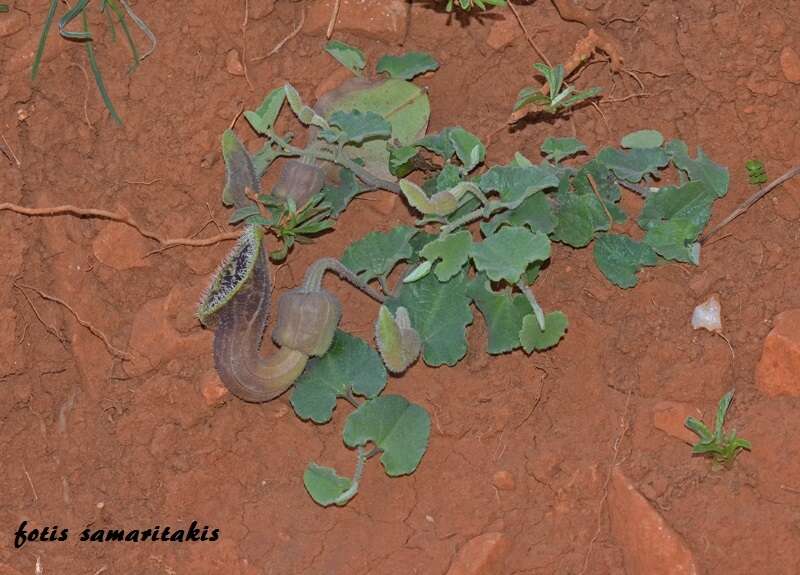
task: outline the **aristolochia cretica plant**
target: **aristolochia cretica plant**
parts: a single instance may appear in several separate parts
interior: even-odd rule
[[[666,141],[658,131],[642,130],[625,136],[619,148],[606,147],[583,163],[563,161],[586,152],[586,146],[574,138],[549,138],[542,144],[539,164],[518,152],[509,164],[484,167],[486,148],[477,137],[458,125],[426,136],[429,108],[427,93],[409,80],[439,66],[427,53],[382,57],[375,70],[390,77],[384,80],[355,79],[321,98],[315,108],[305,105],[296,89],[287,84],[270,92],[257,110],[244,112],[252,128],[267,139],[263,148],[251,156],[230,130],[222,140],[227,176],[222,202],[235,208],[230,223],[244,222],[242,237],[218,270],[197,312],[202,323],[215,329],[214,358],[222,380],[235,395],[250,402],[269,401],[292,387],[291,403],[298,417],[321,425],[331,420],[339,398],[352,405],[343,429],[343,442],[357,454],[353,478],[343,477],[330,468],[311,463],[303,476],[308,493],[321,505],[343,505],[356,494],[366,461],[377,454],[389,476],[413,473],[426,450],[431,427],[428,412],[398,395],[383,395],[389,372],[401,376],[420,357],[429,366],[455,365],[467,352],[466,328],[473,320],[473,307],[482,314],[488,330],[487,353],[541,352],[555,346],[567,332],[568,318],[560,310],[545,312],[534,294],[533,284],[551,261],[553,241],[578,249],[592,244],[596,266],[610,282],[624,289],[635,286],[641,269],[668,260],[699,264],[699,237],[709,218],[713,202],[727,192],[728,172],[698,151],[695,159],[681,140]],[[355,196],[375,188],[397,193],[420,218],[414,226],[397,226],[385,232],[372,232],[350,245],[340,259],[324,258],[309,266],[302,285],[279,296],[272,337],[279,349],[265,358],[259,352],[270,304],[269,260],[282,261],[296,243],[306,243],[330,228]],[[373,332],[377,349],[338,328],[342,309],[334,295],[321,288],[322,275],[329,269],[381,303]],[[623,189],[638,194],[645,200],[636,221],[641,231],[635,238],[614,228],[629,218],[620,205]],[[292,134],[279,134],[275,125],[285,101],[308,131],[305,147],[294,146]],[[340,42],[331,42],[326,51],[360,77],[367,63],[361,51]],[[260,193],[259,179],[276,158],[287,158],[272,194]],[[267,255],[261,241],[266,233],[275,235],[281,247]],[[389,290],[389,276],[398,268],[399,283]],[[554,109],[552,113],[568,113],[570,107]]]

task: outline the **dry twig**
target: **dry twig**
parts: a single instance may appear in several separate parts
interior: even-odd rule
[[[57,303],[66,308],[81,326],[89,330],[93,335],[101,340],[110,354],[121,359],[129,360],[133,358],[129,354],[118,349],[111,344],[108,338],[103,332],[96,328],[90,323],[82,319],[69,304],[57,297],[50,295],[35,287],[14,282],[20,288],[30,289],[34,291],[43,299]]]
[[[326,39],[330,39],[333,33],[338,15],[340,6],[340,0],[334,0],[334,3],[329,23],[326,32]]]
[[[598,506],[598,514],[596,530],[589,543],[584,560],[583,567],[580,572],[581,575],[587,571],[593,546],[600,534],[601,530],[601,518],[602,510],[608,497],[608,489],[618,457],[620,444],[626,433],[629,427],[628,413],[631,397],[631,393],[629,390],[623,414],[621,426],[622,428],[613,445],[613,453],[612,457],[603,489],[603,494]]]
[[[247,28],[249,16],[249,0],[244,0],[244,18],[241,25],[242,35],[242,63],[244,76],[251,90],[254,91],[254,87],[249,77],[247,63]]]
[[[272,50],[265,55],[256,57],[251,59],[252,62],[260,61],[270,57],[278,52],[286,43],[297,35],[301,30],[304,24],[306,15],[305,10],[305,6],[301,4],[300,11],[300,18],[297,25],[289,34],[276,44]]]
[[[70,205],[63,205],[46,208],[29,208],[6,202],[0,204],[0,212],[5,210],[28,216],[45,216],[72,215],[78,217],[89,217],[110,220],[125,224],[133,228],[141,235],[157,242],[163,247],[159,251],[180,245],[197,247],[213,245],[225,241],[238,239],[240,232],[229,232],[203,239],[185,238],[165,239],[154,233],[144,229],[135,221],[127,216],[109,211],[91,208],[81,208]]]
[[[12,159],[16,163],[18,167],[21,167],[21,163],[19,159],[16,155],[3,134],[0,134],[0,138],[2,138],[4,145],[2,148],[3,152],[9,156],[9,159]]]
[[[702,235],[697,241],[702,244],[721,229],[735,219],[744,213],[759,200],[775,188],[800,173],[800,166],[796,166],[781,176],[760,189],[741,204],[727,217],[708,232]]]

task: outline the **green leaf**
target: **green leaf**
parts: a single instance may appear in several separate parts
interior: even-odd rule
[[[341,168],[339,172],[339,184],[336,185],[327,180],[321,192],[324,202],[328,203],[331,207],[330,215],[336,217],[342,213],[356,195],[364,192],[352,171],[346,168]]]
[[[427,53],[421,52],[411,52],[400,56],[386,55],[380,58],[376,67],[376,73],[387,73],[390,77],[409,80],[420,74],[430,71],[438,69],[439,65],[437,61]]]
[[[496,233],[488,237],[482,242],[473,245],[470,253],[477,269],[486,273],[491,280],[496,281],[504,280],[512,284],[517,282],[531,262],[548,260],[550,254],[550,241],[545,233],[537,232],[532,232],[522,227],[503,227]]]
[[[348,478],[339,476],[334,469],[327,467],[320,466],[313,462],[308,465],[304,473],[303,479],[306,489],[316,503],[324,507],[334,504],[338,506],[344,505],[355,495],[357,491],[353,489],[352,493],[348,493],[352,486],[352,481]]]
[[[436,192],[448,190],[454,187],[462,181],[462,177],[461,170],[456,166],[450,163],[446,163],[436,177],[435,180],[435,188]]]
[[[346,137],[343,141],[346,143],[355,143],[359,144],[368,139],[380,138],[385,139],[391,136],[392,128],[391,124],[381,116],[371,111],[363,113],[358,110],[353,110],[349,112],[339,111],[332,114],[329,119],[330,124],[334,125],[340,128]]]
[[[387,276],[398,262],[410,258],[412,254],[412,250],[409,241],[412,236],[416,234],[417,230],[411,227],[399,226],[388,232],[371,232],[349,246],[340,260],[344,265],[356,273],[365,281]]]
[[[470,306],[470,298],[466,295],[467,279],[463,271],[446,282],[441,282],[431,274],[413,283],[403,283],[399,288],[397,296],[387,301],[386,306],[394,313],[400,305],[408,310],[412,323],[422,339],[424,362],[431,366],[455,365],[467,352],[466,327],[472,320],[472,312]]]
[[[349,387],[354,393],[370,398],[375,397],[380,394],[387,382],[388,375],[379,354],[364,341],[343,331],[337,330],[330,348],[322,357],[312,359],[296,383],[291,396],[291,403],[298,417],[305,420],[310,419],[317,423],[324,423],[330,420],[338,397],[344,397]]]
[[[332,40],[326,44],[325,49],[329,54],[345,67],[353,72],[357,75],[360,75],[366,64],[366,60],[362,51],[343,42]]]
[[[643,241],[653,248],[655,252],[665,258],[688,263],[696,263],[697,258],[695,252],[696,248],[692,244],[703,228],[689,220],[676,218],[671,220],[664,221],[653,224],[648,230]]]
[[[228,223],[233,224],[237,223],[244,220],[253,215],[260,215],[260,211],[258,206],[254,204],[250,204],[234,211],[230,218]]]
[[[623,148],[636,149],[648,149],[661,147],[664,142],[663,134],[655,130],[640,130],[628,134],[622,138],[621,145]]]
[[[429,197],[423,189],[410,180],[404,179],[398,182],[402,193],[409,205],[425,215],[431,215],[444,216],[453,212],[457,209],[459,204],[458,199],[453,194],[446,190],[436,193]]]
[[[478,183],[484,193],[488,194],[493,191],[497,191],[502,201],[506,203],[510,203],[521,200],[534,192],[548,188],[558,187],[559,181],[553,169],[543,166],[520,167],[516,166],[494,166],[481,176]]]
[[[492,217],[488,222],[484,222],[480,225],[482,233],[486,236],[493,235],[502,225],[519,226],[528,226],[532,232],[538,231],[549,235],[556,227],[556,219],[550,202],[544,193],[534,193],[523,201],[519,206],[514,209],[501,212]]]
[[[729,390],[721,399],[718,405],[718,408],[715,419],[715,436],[718,438],[722,438],[723,434],[723,427],[725,418],[733,398],[734,390]]]
[[[246,111],[244,115],[255,131],[261,135],[266,135],[272,128],[279,114],[285,99],[285,90],[282,86],[274,89],[268,93],[260,106],[254,111]]]
[[[342,434],[346,445],[353,447],[362,446],[371,441],[383,451],[381,461],[388,475],[395,476],[410,474],[416,469],[427,448],[430,432],[430,416],[422,407],[411,403],[401,396],[389,395],[367,401],[348,417]]]
[[[541,93],[538,88],[527,86],[520,90],[514,105],[513,110],[515,112],[530,104],[534,104],[540,106],[548,106],[550,103],[550,98],[546,95]]]
[[[708,444],[714,440],[714,436],[703,422],[691,416],[686,420],[684,425],[700,437],[700,443]]]
[[[690,181],[679,187],[665,187],[647,197],[646,201],[638,220],[639,224],[645,231],[662,220],[679,219],[687,219],[701,229],[705,226],[710,217],[712,204],[716,198],[714,191],[701,181]]]
[[[291,84],[287,83],[283,88],[286,98],[289,103],[292,110],[300,121],[306,125],[313,125],[325,129],[329,128],[328,124],[325,119],[320,116],[310,107],[304,104],[297,90]]]
[[[415,169],[413,159],[417,156],[418,151],[416,146],[407,146],[399,147],[389,146],[389,170],[392,175],[398,178],[403,178]]]
[[[622,288],[629,288],[635,286],[637,282],[636,273],[644,266],[655,266],[658,260],[655,253],[650,246],[636,241],[625,235],[605,234],[596,239],[594,246],[594,256],[597,266],[609,281]]]
[[[472,234],[466,230],[462,230],[437,239],[427,244],[420,253],[423,258],[433,262],[441,260],[436,266],[434,272],[437,278],[442,282],[446,282],[460,271],[467,262],[472,244]]]
[[[526,297],[519,294],[512,294],[510,287],[498,292],[493,291],[486,276],[481,274],[471,283],[467,293],[473,300],[483,316],[488,330],[488,342],[487,351],[491,354],[500,354],[512,351],[521,346],[520,335],[523,318],[527,315],[532,313],[532,309]]]
[[[568,326],[568,321],[565,315],[559,311],[555,311],[545,315],[545,330],[541,329],[538,322],[533,314],[526,315],[523,319],[523,324],[519,334],[520,340],[525,351],[530,354],[533,350],[542,351],[547,349],[556,345],[564,335]]]
[[[434,262],[426,260],[421,263],[403,278],[403,283],[411,283],[416,281],[428,275],[432,268]]]
[[[375,337],[381,357],[390,372],[397,374],[404,372],[419,356],[421,349],[421,340],[417,331],[413,329],[407,310],[403,307],[399,307],[395,316],[382,304],[375,327]]]
[[[612,148],[604,148],[597,156],[597,160],[613,171],[618,178],[633,183],[639,182],[648,174],[657,175],[659,170],[667,165],[669,158],[661,148],[651,149],[633,149],[627,152],[623,152]]]
[[[446,128],[435,134],[430,134],[418,140],[415,145],[423,147],[441,157],[445,160],[449,160],[455,153],[455,148],[448,135],[453,128]]]
[[[251,202],[245,193],[248,189],[255,194],[260,193],[260,185],[249,153],[233,131],[229,129],[223,133],[221,141],[222,153],[226,170],[226,179],[222,194],[222,200],[225,205],[235,205],[243,207]]]
[[[596,231],[609,230],[610,222],[599,200],[592,194],[581,194],[560,192],[555,196],[558,203],[557,215],[558,223],[553,234],[553,238],[576,248],[584,247],[592,240]]]
[[[406,80],[390,79],[378,84],[369,84],[364,88],[344,94],[331,104],[328,114],[332,115],[338,111],[350,112],[355,109],[363,113],[372,112],[387,120],[392,126],[390,141],[396,146],[406,146],[414,144],[426,131],[430,111],[429,100],[424,90]],[[376,139],[357,144],[347,144],[343,150],[347,156],[363,160],[364,167],[374,175],[381,178],[393,180],[393,176],[389,170],[389,149],[387,140]]]
[[[545,154],[547,159],[558,163],[563,159],[587,150],[586,145],[574,138],[551,138],[546,138],[541,147],[541,151]]]
[[[449,134],[449,138],[454,148],[455,152],[465,171],[469,172],[479,164],[483,162],[485,158],[485,147],[478,138],[461,127],[455,127],[450,129]]]
[[[673,154],[673,160],[678,168],[686,172],[690,179],[694,181],[702,181],[712,189],[718,198],[726,195],[729,183],[729,174],[728,169],[715,163],[709,159],[698,146],[697,159],[691,159],[685,151],[685,144],[681,143],[674,143]],[[682,148],[679,144],[683,144]]]

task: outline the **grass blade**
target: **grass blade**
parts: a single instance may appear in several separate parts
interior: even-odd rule
[[[84,26],[84,30],[77,32],[71,32],[65,29],[69,23],[80,15],[85,15],[85,10],[89,0],[79,0],[73,8],[69,9],[59,21],[59,31],[62,37],[69,39],[88,41],[92,39],[88,30],[88,26]]]
[[[119,0],[122,5],[125,9],[129,16],[146,37],[147,37],[151,44],[150,48],[141,56],[140,61],[146,58],[155,50],[157,43],[155,35],[149,28],[145,22],[135,13],[126,0]]]
[[[121,125],[122,121],[115,109],[107,91],[100,71],[96,60],[93,43],[92,41],[86,41],[85,45],[90,66],[92,73],[105,105],[116,122]],[[88,19],[84,11],[82,16],[84,32],[88,35]]]
[[[49,30],[55,15],[58,4],[58,0],[51,0],[49,10],[42,28],[32,68],[32,82],[36,78],[43,54]]]
[[[138,49],[125,19],[125,15],[117,4],[116,0],[107,0],[106,3],[114,13],[124,33],[132,53],[133,61],[128,73],[132,73],[138,66],[141,60]]]

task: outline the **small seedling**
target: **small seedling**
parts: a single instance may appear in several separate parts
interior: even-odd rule
[[[552,68],[542,63],[537,63],[533,66],[546,80],[548,88],[548,93],[542,93],[538,87],[526,87],[521,90],[513,109],[514,113],[527,106],[533,105],[550,114],[556,114],[594,97],[600,93],[600,88],[595,87],[582,91],[576,92],[574,86],[569,86],[564,83],[565,70],[563,65],[559,64]]]
[[[126,0],[100,0],[100,11],[105,14],[111,33],[112,40],[116,40],[115,19],[121,27],[132,53],[133,61],[130,71],[135,70],[139,63],[155,49],[156,41],[155,36],[143,20],[137,16]],[[97,86],[106,107],[116,122],[121,124],[122,122],[110,98],[97,62],[94,47],[94,39],[90,32],[86,10],[90,0],[79,0],[58,20],[59,34],[65,39],[84,43],[88,61]],[[32,80],[36,79],[50,28],[55,16],[59,0],[50,0],[50,6],[40,36],[32,67]],[[141,55],[126,21],[129,17],[151,42],[150,50]],[[71,31],[66,28],[80,16],[82,25],[81,31]]]
[[[448,0],[446,8],[446,12],[452,12],[455,6],[456,7],[468,12],[477,6],[480,10],[486,10],[487,6],[505,6],[506,4],[505,0]]]
[[[700,439],[692,448],[692,454],[711,455],[715,463],[721,465],[727,465],[731,463],[742,449],[751,450],[751,445],[750,441],[736,437],[736,430],[732,430],[729,434],[724,433],[723,426],[727,411],[733,398],[734,392],[732,389],[720,400],[716,416],[714,432],[712,433],[704,423],[692,417],[687,418],[685,426],[698,435]]]
[[[747,161],[745,165],[748,175],[750,184],[755,185],[761,185],[767,182],[768,180],[764,166],[762,162],[756,159],[752,159]]]

